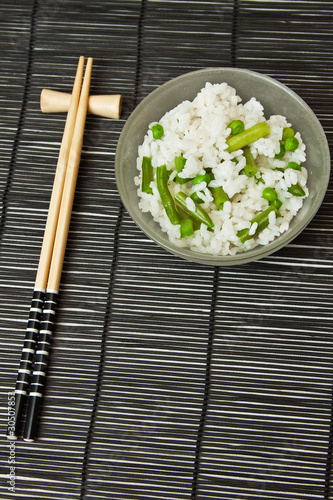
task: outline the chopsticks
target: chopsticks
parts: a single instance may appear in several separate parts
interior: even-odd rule
[[[76,184],[81,154],[88,103],[93,58],[88,58],[83,81],[84,56],[80,56],[78,65],[58,159],[57,167],[52,192],[32,300],[15,390],[15,412],[14,423],[9,425],[7,435],[8,439],[17,439],[25,402],[28,398],[28,405],[24,436],[24,441],[34,441],[37,431],[39,413],[43,392],[58,295]]]

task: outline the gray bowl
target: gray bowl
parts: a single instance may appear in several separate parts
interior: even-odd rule
[[[226,68],[211,68],[185,74],[174,79],[157,88],[138,105],[124,125],[117,147],[115,161],[116,182],[123,203],[132,218],[145,234],[163,248],[177,256],[190,261],[215,266],[242,264],[262,258],[282,248],[292,240],[307,226],[318,210],[326,193],[330,175],[330,154],[326,136],[318,119],[311,109],[295,92],[271,77],[244,69]],[[204,86],[206,82],[217,83],[225,82],[236,89],[237,93],[245,102],[254,96],[264,107],[264,112],[266,119],[275,114],[284,115],[292,124],[294,129],[300,132],[306,147],[307,158],[305,166],[308,171],[308,184],[310,195],[304,201],[303,207],[293,219],[288,230],[266,246],[260,246],[233,256],[216,256],[198,253],[188,249],[180,248],[170,243],[167,236],[153,220],[150,214],[141,212],[138,206],[139,199],[134,181],[137,174],[136,162],[139,146],[142,142],[151,122],[158,121],[166,112],[185,100],[193,100],[197,94]]]

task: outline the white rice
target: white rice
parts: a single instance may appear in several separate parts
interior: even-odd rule
[[[137,166],[139,173],[134,179],[140,199],[139,208],[144,212],[149,212],[167,235],[170,241],[179,247],[187,247],[197,252],[218,255],[232,255],[245,251],[258,245],[266,245],[288,229],[290,222],[302,206],[304,197],[294,196],[287,191],[292,184],[300,184],[308,197],[307,180],[307,170],[302,166],[301,171],[285,168],[288,162],[304,163],[306,159],[305,146],[299,133],[294,134],[299,141],[299,146],[295,152],[286,152],[282,159],[274,159],[274,155],[279,152],[283,128],[293,126],[282,116],[277,114],[265,119],[263,107],[254,97],[244,104],[234,89],[225,83],[219,84],[207,83],[192,102],[186,100],[164,115],[159,122],[164,127],[164,136],[155,141],[150,128],[138,150]],[[157,190],[155,172],[156,167],[164,164],[173,171],[169,178],[169,190],[174,197],[180,189],[189,196],[196,191],[201,191],[200,195],[204,202],[201,206],[210,216],[214,223],[214,227],[211,231],[203,223],[193,236],[181,238],[179,225],[172,225],[167,216]],[[228,153],[226,141],[230,135],[229,123],[237,118],[243,121],[246,129],[262,121],[267,121],[271,131],[269,136],[258,140],[249,146],[259,168],[255,177],[247,177],[242,171],[245,165],[245,159],[242,150]],[[175,157],[183,156],[187,159],[180,176],[184,178],[193,178],[198,174],[203,174],[206,168],[210,168],[215,178],[209,185],[213,187],[222,186],[229,197],[230,201],[224,203],[223,210],[217,210],[206,182],[193,186],[191,182],[181,185],[176,182]],[[264,230],[255,235],[256,228],[250,221],[269,206],[269,202],[262,197],[262,190],[268,186],[275,189],[282,204],[279,217],[272,211],[269,216],[269,224]],[[154,179],[151,183],[153,194],[144,193],[141,189],[141,166],[143,156],[151,157],[154,170]],[[243,228],[250,228],[250,234],[255,236],[243,244],[236,233]],[[193,210],[194,206],[192,199],[188,197],[187,204],[188,210]],[[237,164],[233,161],[234,157],[238,160]],[[264,183],[259,181],[260,175]],[[281,171],[275,168],[286,169]]]

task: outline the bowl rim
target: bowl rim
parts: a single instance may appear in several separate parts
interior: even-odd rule
[[[243,68],[227,67],[209,67],[185,73],[169,80],[159,86],[143,98],[128,117],[121,132],[116,149],[115,160],[115,171],[117,188],[125,208],[138,227],[153,241],[172,254],[189,261],[212,266],[219,266],[238,265],[259,260],[277,251],[287,245],[300,234],[311,221],[318,211],[326,194],[330,178],[330,151],[326,135],[317,116],[307,103],[296,92],[280,81],[266,74]],[[317,196],[312,210],[308,212],[300,224],[292,228],[275,239],[267,245],[260,245],[249,250],[232,255],[215,255],[196,252],[186,247],[177,247],[168,240],[162,240],[156,234],[152,233],[148,224],[138,222],[136,216],[136,210],[129,205],[123,196],[119,160],[125,138],[128,130],[144,109],[148,102],[152,102],[171,86],[180,84],[190,78],[196,78],[209,73],[226,73],[231,72],[238,74],[245,74],[268,82],[290,94],[304,108],[316,124],[324,149],[324,161],[327,166],[323,180],[324,184],[321,194]],[[259,96],[255,97],[260,101]]]

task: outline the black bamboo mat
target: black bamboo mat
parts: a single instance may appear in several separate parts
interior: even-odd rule
[[[2,375],[1,463],[0,498],[59,500],[222,500],[333,500],[331,485],[333,344],[332,253],[332,187],[331,183],[321,208],[304,232],[284,249],[256,263],[236,267],[214,268],[185,262],[160,249],[138,229],[123,207],[116,188],[114,169],[115,148],[124,123],[137,104],[156,87],[181,74],[206,67],[233,66],[254,70],[279,79],[303,97],[319,118],[332,146],[333,39],[332,34],[333,5],[331,1],[220,1],[98,0],[94,2],[69,0],[2,0],[0,7],[0,210],[0,322]],[[70,92],[79,55],[94,57],[91,94],[122,93],[124,106],[119,121],[88,115],[81,163],[65,259],[51,357],[37,440],[32,443],[6,441],[8,399],[14,388],[65,117],[61,114],[47,115],[39,111],[39,96],[43,87]]]

